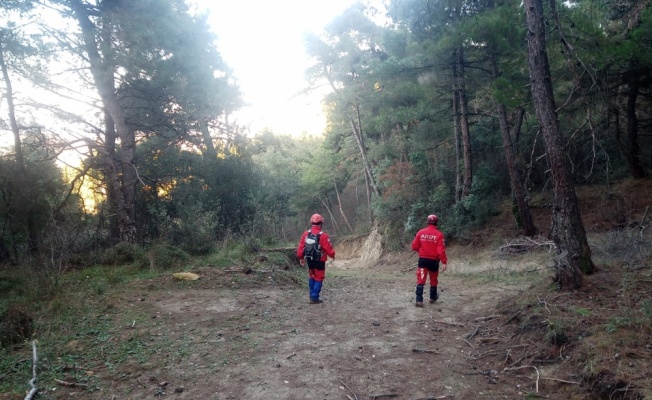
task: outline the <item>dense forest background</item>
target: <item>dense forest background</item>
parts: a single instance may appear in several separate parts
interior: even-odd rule
[[[91,265],[131,247],[159,246],[167,258],[206,254],[225,241],[239,240],[254,248],[295,242],[313,212],[323,213],[334,238],[379,231],[386,249],[402,249],[430,213],[440,214],[441,228],[451,240],[465,240],[470,230],[481,226],[506,201],[513,202],[513,222],[524,235],[551,234],[560,250],[570,249],[572,269],[590,273],[592,268],[574,195],[574,185],[607,185],[624,178],[644,179],[652,166],[652,8],[649,1],[582,0],[567,2],[472,0],[388,0],[383,11],[358,3],[332,22],[323,35],[306,36],[306,46],[315,63],[306,73],[306,91],[327,85],[332,92],[323,100],[329,123],[323,137],[294,137],[282,132],[251,132],[231,121],[243,102],[229,66],[222,60],[204,16],[193,14],[184,0],[54,0],[2,2],[0,33],[1,100],[0,135],[12,143],[0,153],[0,263],[58,269]],[[532,206],[551,207],[552,225],[535,226],[528,210]],[[575,286],[568,278],[556,277],[561,286]],[[569,245],[565,232],[580,241]]]

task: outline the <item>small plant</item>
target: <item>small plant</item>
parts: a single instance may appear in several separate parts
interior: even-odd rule
[[[567,330],[563,323],[559,322],[553,322],[551,321],[548,326],[549,330],[545,337],[546,341],[551,344],[559,346],[569,342],[569,338],[566,332]]]
[[[581,316],[589,316],[591,315],[591,311],[585,308],[577,308],[573,310],[575,313]]]

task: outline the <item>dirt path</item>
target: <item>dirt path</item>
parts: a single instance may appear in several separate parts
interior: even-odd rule
[[[491,372],[473,368],[469,362],[473,344],[464,339],[475,328],[474,318],[491,314],[497,298],[503,294],[504,288],[480,287],[452,274],[444,275],[440,287],[440,300],[423,308],[414,307],[414,278],[412,270],[403,273],[395,264],[372,269],[358,266],[358,259],[329,263],[323,293],[324,304],[309,305],[305,271],[299,272],[299,282],[279,285],[262,282],[244,287],[237,276],[227,277],[232,285],[218,285],[226,276],[212,276],[206,270],[200,284],[179,289],[152,286],[146,294],[119,300],[118,307],[143,307],[152,313],[152,323],[134,334],[147,346],[157,349],[155,355],[145,362],[134,361],[101,378],[115,380],[114,384],[98,393],[98,399],[140,399],[155,396],[179,399],[355,399],[384,398],[407,399],[435,399],[513,398],[519,395],[519,387],[498,383]],[[278,272],[296,275],[296,271]]]

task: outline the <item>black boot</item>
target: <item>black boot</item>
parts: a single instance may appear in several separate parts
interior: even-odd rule
[[[418,307],[422,307],[423,305],[423,293],[424,285],[417,285],[416,288],[416,301],[415,306]]]
[[[429,302],[432,303],[436,302],[438,298],[437,287],[438,286],[431,286],[430,289],[430,298]]]

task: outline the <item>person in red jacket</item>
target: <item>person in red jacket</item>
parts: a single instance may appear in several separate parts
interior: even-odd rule
[[[437,294],[439,268],[441,262],[441,272],[445,272],[447,265],[447,257],[445,249],[445,242],[444,235],[437,228],[438,219],[437,215],[432,214],[427,217],[427,227],[418,231],[413,241],[411,246],[413,250],[418,252],[417,279],[415,307],[423,307],[423,292],[428,274],[430,278],[430,303],[434,303],[438,298],[438,292]]]
[[[329,235],[322,231],[323,218],[320,214],[315,214],[310,217],[311,228],[303,233],[298,245],[297,254],[303,267],[307,262],[309,274],[309,288],[310,304],[318,304],[323,302],[319,297],[325,275],[325,265],[328,257],[335,258],[335,251],[330,241]],[[305,251],[313,246],[310,242],[316,239],[317,241],[314,246],[319,253],[315,257]],[[306,242],[307,238],[309,243]]]

